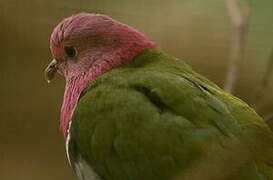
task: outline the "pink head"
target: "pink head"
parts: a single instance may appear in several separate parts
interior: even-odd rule
[[[66,78],[66,85],[61,114],[61,128],[66,138],[68,125],[72,115],[74,106],[76,105],[79,96],[82,91],[92,79],[118,66],[131,60],[144,50],[155,46],[155,43],[148,40],[147,37],[135,29],[127,25],[121,23],[107,16],[99,14],[80,13],[64,19],[55,28],[51,36],[50,45],[51,50],[54,60],[46,69],[46,74],[49,81],[53,76],[56,70]]]

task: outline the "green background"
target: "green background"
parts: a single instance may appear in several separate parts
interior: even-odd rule
[[[108,0],[61,0],[57,1],[49,0],[11,0],[7,1],[1,0],[0,5],[0,96],[1,100],[0,113],[0,180],[18,180],[31,179],[44,180],[75,179],[66,159],[62,134],[59,130],[59,116],[64,87],[64,80],[59,75],[49,86],[43,78],[43,70],[51,58],[49,47],[49,38],[53,28],[63,17],[82,11],[107,14],[142,31],[155,41],[166,51],[184,60],[200,73],[222,86],[224,81],[231,37],[233,29],[223,0]],[[252,2],[252,6],[250,23],[245,54],[235,94],[252,105],[255,99],[254,92],[260,81],[266,66],[267,59],[273,46],[273,0],[257,0]],[[264,91],[265,102],[261,113],[271,112],[273,101],[272,84]],[[273,76],[269,80],[273,82]]]

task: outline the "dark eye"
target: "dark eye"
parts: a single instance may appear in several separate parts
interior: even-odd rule
[[[65,46],[64,48],[66,53],[68,57],[72,58],[76,56],[76,49],[72,46]]]

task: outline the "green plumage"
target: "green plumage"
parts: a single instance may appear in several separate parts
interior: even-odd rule
[[[225,92],[204,77],[196,73],[188,66],[180,60],[166,54],[159,48],[153,48],[143,52],[132,61],[108,72],[94,79],[83,92],[73,114],[71,129],[71,156],[81,155],[102,179],[107,180],[165,180],[179,177],[183,179],[248,179],[252,180],[273,179],[273,170],[271,166],[273,158],[273,144],[271,131],[260,117],[245,103],[239,99]]]

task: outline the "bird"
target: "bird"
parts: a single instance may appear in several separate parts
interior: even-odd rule
[[[50,48],[53,59],[44,71],[46,79],[49,83],[56,73],[62,75],[66,82],[60,116],[60,127],[66,143],[66,150],[68,161],[79,180],[199,180],[210,180],[243,179],[258,180],[273,179],[273,144],[272,131],[262,118],[245,102],[223,90],[214,83],[196,72],[182,60],[167,53],[158,45],[138,30],[106,15],[94,13],[78,13],[65,18],[59,22],[52,32],[50,39]]]

